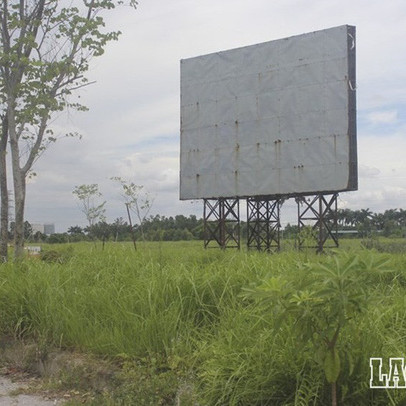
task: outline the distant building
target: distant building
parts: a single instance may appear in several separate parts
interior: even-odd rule
[[[45,234],[44,231],[44,224],[31,223],[32,233],[34,235],[38,232]]]
[[[46,235],[50,235],[55,233],[55,226],[53,223],[41,224],[37,223],[33,223],[31,224],[32,230],[32,234],[34,235],[38,232],[39,232]]]
[[[48,235],[55,234],[55,224],[51,223],[47,224],[44,224],[44,234]]]

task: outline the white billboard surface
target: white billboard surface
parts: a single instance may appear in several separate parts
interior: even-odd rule
[[[181,143],[180,166],[180,199],[262,196],[281,196],[332,192],[357,189],[356,113],[355,98],[355,26],[341,26],[315,32],[245,47],[187,59],[181,60]]]

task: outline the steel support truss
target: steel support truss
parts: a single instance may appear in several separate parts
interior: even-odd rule
[[[228,248],[235,248],[240,249],[240,224],[239,199],[230,199],[221,198],[217,199],[204,199],[204,248],[219,248],[223,249]]]
[[[326,195],[322,194],[311,197],[296,197],[298,212],[298,237],[299,249],[308,248],[315,248],[318,253],[322,252],[324,248],[334,248],[338,247],[337,221],[337,201],[338,193],[331,195]]]
[[[280,250],[280,213],[281,201],[280,199],[274,200],[266,198],[250,197],[252,198],[247,198],[247,244],[248,248],[253,248],[259,251],[275,252]]]

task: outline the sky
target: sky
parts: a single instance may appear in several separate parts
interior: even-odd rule
[[[402,0],[271,0],[205,0],[140,0],[137,10],[122,6],[105,16],[108,28],[122,31],[120,41],[109,44],[104,55],[92,61],[88,78],[95,83],[79,91],[76,97],[91,110],[84,112],[67,111],[51,123],[57,134],[75,131],[81,134],[81,138],[61,138],[42,155],[33,168],[37,176],[29,180],[27,188],[26,219],[32,223],[54,223],[57,232],[63,232],[73,225],[86,226],[86,220],[72,192],[76,185],[97,183],[106,203],[107,221],[112,222],[119,217],[127,218],[118,183],[111,181],[111,177],[119,176],[144,187],[154,199],[150,214],[173,216],[178,214],[203,216],[202,201],[179,201],[180,95],[180,60],[209,53],[255,44],[346,24],[357,26],[357,118],[359,191],[340,193],[338,203],[340,208],[360,209],[367,208],[374,212],[406,207],[406,70],[406,2]],[[295,203],[289,200],[282,209],[282,225],[294,222]]]

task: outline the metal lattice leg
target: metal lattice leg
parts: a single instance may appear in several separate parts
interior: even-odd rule
[[[240,224],[239,203],[239,199],[204,199],[204,248],[235,248],[240,249]]]
[[[298,237],[299,249],[310,248],[315,248],[318,253],[322,252],[324,248],[334,248],[338,247],[337,221],[337,201],[338,193],[331,195],[317,195],[313,197],[300,197],[296,198],[298,210],[298,227],[299,235]]]
[[[247,198],[247,244],[248,248],[254,248],[260,251],[266,251],[268,252],[280,250],[280,211],[281,201],[259,198]]]

